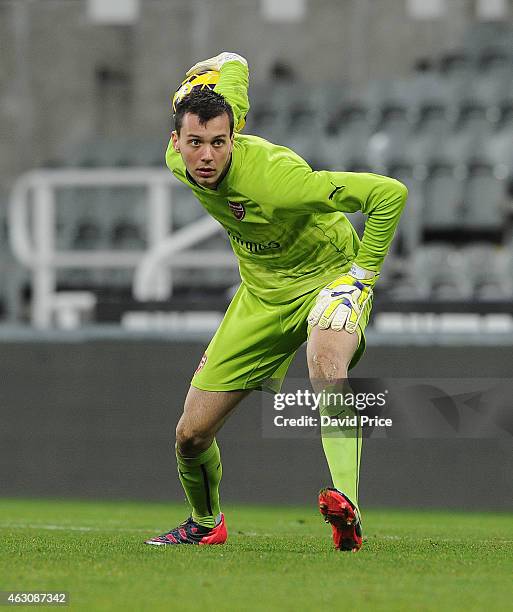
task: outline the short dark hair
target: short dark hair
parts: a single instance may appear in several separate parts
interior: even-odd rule
[[[175,130],[179,135],[183,122],[183,118],[186,113],[190,113],[198,116],[200,124],[203,125],[212,119],[220,116],[225,113],[228,115],[230,127],[230,135],[233,135],[234,125],[234,118],[233,111],[230,105],[222,95],[210,89],[205,89],[201,90],[194,90],[184,97],[176,106],[176,111],[174,117]]]

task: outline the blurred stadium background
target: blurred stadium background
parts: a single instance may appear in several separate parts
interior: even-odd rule
[[[512,0],[188,0],[0,0],[0,228],[1,456],[3,494],[182,499],[168,445],[190,377],[237,284],[239,276],[226,239],[187,190],[165,169],[164,154],[171,127],[170,96],[190,65],[221,50],[235,50],[248,58],[251,66],[250,111],[245,130],[293,148],[316,169],[371,171],[396,177],[410,188],[409,204],[377,291],[367,354],[356,376],[510,378],[513,355],[513,6]],[[495,508],[511,507],[511,431],[499,439],[445,440],[368,440],[363,468],[362,497],[368,504],[469,506],[478,488]],[[222,434],[226,471],[223,490],[228,500],[305,502],[327,478],[319,443],[261,439],[259,395],[254,394]],[[307,376],[301,354],[290,372],[295,377]],[[364,219],[354,214],[351,219],[360,230]],[[285,476],[292,486],[285,494],[281,485]]]

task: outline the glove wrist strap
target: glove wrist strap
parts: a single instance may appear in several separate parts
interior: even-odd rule
[[[233,61],[237,61],[244,64],[244,65],[248,66],[248,63],[246,59],[238,54],[230,52],[225,52],[221,54],[221,65],[223,65],[228,62]]]
[[[376,276],[376,272],[367,270],[358,266],[353,263],[349,271],[349,274],[358,280],[370,280]]]

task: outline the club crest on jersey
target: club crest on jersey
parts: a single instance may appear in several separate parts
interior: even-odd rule
[[[243,204],[239,202],[228,201],[228,205],[234,216],[238,221],[241,221],[244,217],[246,213],[245,209]]]

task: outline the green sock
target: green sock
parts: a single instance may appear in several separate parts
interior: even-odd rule
[[[210,447],[195,458],[182,457],[176,450],[179,478],[184,489],[188,500],[192,508],[192,519],[203,526],[213,528],[217,517],[220,513],[219,496],[219,485],[222,475],[222,469],[219,449],[215,438]]]
[[[358,508],[358,494],[359,474],[362,440],[361,428],[357,420],[358,425],[337,425],[321,426],[321,434],[323,447],[330,471],[334,487],[344,493]],[[358,411],[351,406],[342,406],[334,402],[327,401],[325,405],[320,405],[319,414],[339,419],[353,418],[358,415]],[[325,396],[329,399],[329,393],[347,393],[351,389],[344,384],[343,392],[339,385],[335,388],[324,388]]]

